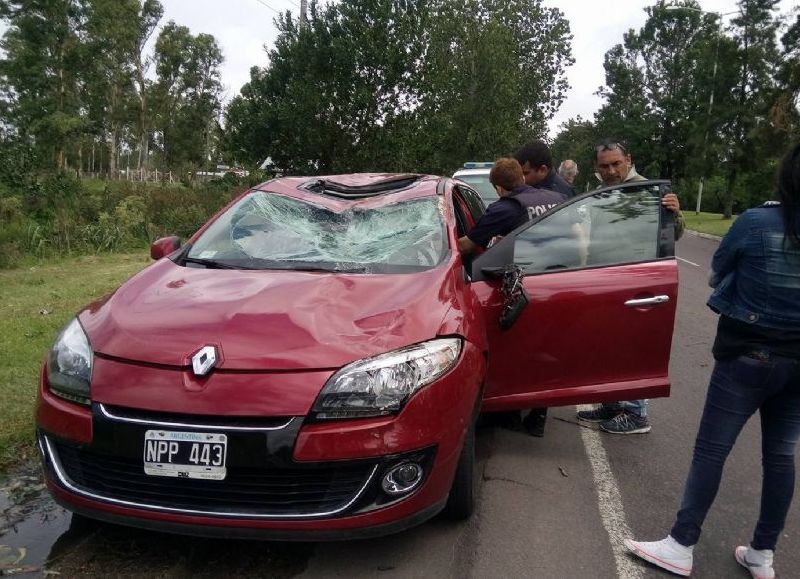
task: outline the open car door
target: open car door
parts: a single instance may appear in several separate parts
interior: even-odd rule
[[[674,252],[674,215],[661,206],[661,197],[671,189],[668,181],[643,181],[605,188],[577,197],[517,229],[474,261],[472,269],[472,286],[486,317],[489,358],[483,410],[503,410],[669,396],[668,368],[677,297],[678,272]],[[499,322],[506,297],[502,291],[501,273],[515,265],[521,273],[521,284],[530,301],[503,330]]]

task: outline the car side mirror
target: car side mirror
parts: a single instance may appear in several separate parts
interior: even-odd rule
[[[512,265],[505,268],[502,276],[503,284],[501,290],[505,297],[502,310],[500,315],[499,322],[501,329],[506,330],[513,326],[515,322],[529,303],[529,296],[522,283],[523,273],[522,268]]]
[[[158,260],[178,250],[181,246],[181,239],[177,236],[169,236],[167,237],[163,237],[156,240],[150,245],[150,255],[153,260]]]

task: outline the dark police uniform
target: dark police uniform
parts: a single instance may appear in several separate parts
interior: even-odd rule
[[[536,186],[539,188],[554,191],[563,194],[566,198],[570,198],[576,196],[576,191],[573,185],[572,185],[557,173],[555,169],[551,168],[547,176],[540,182]]]
[[[555,191],[537,188],[522,184],[513,188],[508,196],[502,197],[488,206],[486,211],[471,230],[467,233],[467,237],[478,246],[486,248],[493,236],[504,236],[528,220],[542,214],[566,200],[564,195]]]

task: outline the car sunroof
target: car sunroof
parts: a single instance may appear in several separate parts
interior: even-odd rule
[[[414,185],[423,176],[416,174],[403,174],[363,185],[349,185],[326,179],[317,179],[304,184],[301,187],[310,191],[326,195],[349,199],[364,198],[398,191]]]

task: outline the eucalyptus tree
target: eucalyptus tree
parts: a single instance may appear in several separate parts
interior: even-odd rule
[[[87,82],[85,104],[92,109],[95,125],[107,143],[109,170],[113,175],[118,169],[119,146],[133,117],[131,104],[135,96],[133,55],[137,46],[137,30],[131,23],[135,21],[140,7],[139,0],[88,0],[86,49],[92,66],[86,67],[84,72]]]
[[[156,41],[154,55],[156,79],[152,92],[156,113],[153,126],[164,163],[170,167],[179,168],[187,165],[200,166],[208,161],[213,135],[220,110],[222,89],[220,71],[223,55],[214,37],[207,34],[192,35],[188,28],[170,21],[161,31]]]
[[[85,129],[86,119],[82,113],[81,92],[81,74],[85,67],[83,39],[86,21],[86,4],[81,0],[4,0],[0,6],[0,13],[9,25],[0,43],[0,81],[5,102],[7,128],[24,140],[32,143],[37,149],[41,160],[62,169],[67,167],[69,144]]]
[[[138,108],[138,149],[137,168],[140,169],[147,164],[149,155],[151,115],[152,107],[149,106],[148,95],[151,83],[146,76],[153,58],[145,53],[146,46],[163,15],[164,9],[159,0],[143,0],[137,9],[137,13],[132,20],[134,24],[136,33],[136,39],[133,57],[133,61],[137,86]]]

